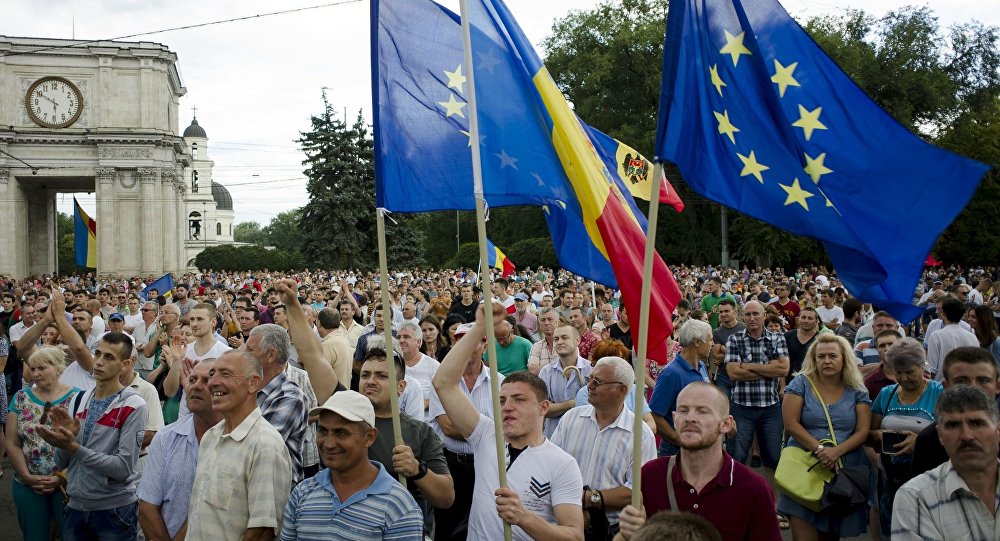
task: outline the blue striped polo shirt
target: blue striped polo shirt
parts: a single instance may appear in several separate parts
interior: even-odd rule
[[[377,477],[369,487],[354,494],[345,502],[341,502],[332,484],[330,469],[323,469],[313,477],[302,482],[293,490],[285,508],[280,538],[284,541],[301,540],[336,540],[352,541],[391,540],[423,541],[423,516],[414,499],[404,487],[391,477],[379,462],[370,462],[379,469]]]

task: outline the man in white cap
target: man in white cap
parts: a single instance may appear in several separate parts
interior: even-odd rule
[[[282,540],[311,539],[343,539],[346,532],[354,539],[390,539],[419,541],[423,539],[423,516],[415,501],[408,491],[389,474],[381,464],[368,459],[368,450],[377,438],[374,407],[368,398],[354,391],[342,391],[334,394],[321,406],[310,410],[309,417],[318,416],[317,441],[322,462],[326,469],[299,484],[293,491],[285,508],[280,536]]]

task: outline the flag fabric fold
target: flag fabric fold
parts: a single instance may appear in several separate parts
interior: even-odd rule
[[[80,267],[97,268],[96,242],[97,244],[97,226],[96,221],[87,214],[74,196],[74,234],[75,264]]]
[[[920,312],[912,304],[913,292],[934,241],[970,199],[987,167],[928,144],[891,118],[857,87],[775,0],[678,0],[671,3],[665,39],[663,82],[657,130],[656,158],[676,162],[689,186],[706,197],[793,233],[822,240],[840,278],[853,295],[876,304],[908,322]]]
[[[164,296],[168,301],[172,298],[172,294],[175,284],[172,274],[167,273],[138,292],[138,296],[142,298],[145,301],[152,300],[147,297],[152,289],[156,289],[160,295]]]
[[[501,271],[503,278],[506,278],[512,274],[516,269],[515,265],[491,240],[487,239],[487,243],[488,265],[491,267]]]
[[[646,223],[618,172],[617,145],[603,153],[598,151],[599,141],[587,135],[590,128],[576,117],[504,4],[498,0],[470,0],[468,4],[480,131],[479,141],[473,141],[468,129],[467,81],[459,19],[455,14],[428,0],[384,0],[372,2],[372,65],[377,198],[379,207],[408,212],[474,208],[470,144],[481,145],[484,196],[491,206],[544,205],[551,220],[557,213],[562,236],[552,235],[561,266],[621,290],[625,304],[638,314]],[[652,358],[662,358],[671,328],[670,316],[681,294],[668,268],[657,255],[654,270],[649,337]],[[600,263],[601,279],[589,264]],[[616,157],[609,168],[606,156]]]

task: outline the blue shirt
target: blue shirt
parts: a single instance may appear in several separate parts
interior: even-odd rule
[[[682,389],[692,382],[700,381],[709,382],[707,370],[703,362],[698,362],[698,369],[694,368],[678,353],[673,360],[658,375],[650,401],[650,408],[653,413],[666,419],[669,424],[673,427],[672,413],[675,409],[677,396]]]
[[[301,483],[293,490],[285,508],[280,537],[282,541],[342,540],[347,541],[392,540],[423,541],[423,516],[414,499],[404,487],[391,477],[379,462],[370,462],[379,469],[378,475],[369,487],[354,494],[345,502],[341,502],[333,485],[330,470],[325,469]]]
[[[159,506],[161,515],[171,538],[175,536],[187,518],[195,476],[199,447],[194,425],[193,415],[188,415],[158,431],[152,441],[145,463],[142,477],[138,489],[138,498],[148,503]]]

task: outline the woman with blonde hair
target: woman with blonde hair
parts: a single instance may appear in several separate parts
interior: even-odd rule
[[[64,348],[53,346],[41,346],[29,357],[27,363],[35,386],[21,389],[14,396],[7,418],[6,447],[15,472],[12,491],[23,538],[27,541],[47,541],[52,533],[50,523],[54,519],[61,532],[63,519],[63,497],[60,491],[62,484],[55,458],[55,449],[41,438],[37,429],[40,425],[51,426],[48,416],[52,408],[60,408],[70,411],[79,389],[60,383],[59,378],[67,365],[68,356]]]
[[[829,333],[817,335],[814,343],[807,351],[801,370],[787,386],[782,407],[783,419],[789,438],[786,444],[800,447],[813,452],[821,467],[834,471],[843,466],[866,466],[870,464],[862,447],[868,438],[872,420],[871,401],[856,363],[851,345],[843,338]],[[827,512],[814,512],[783,494],[779,497],[778,512],[790,518],[793,539],[797,541],[832,540],[860,535],[867,530],[868,509],[866,504],[846,515]],[[820,444],[822,439],[837,442]]]

